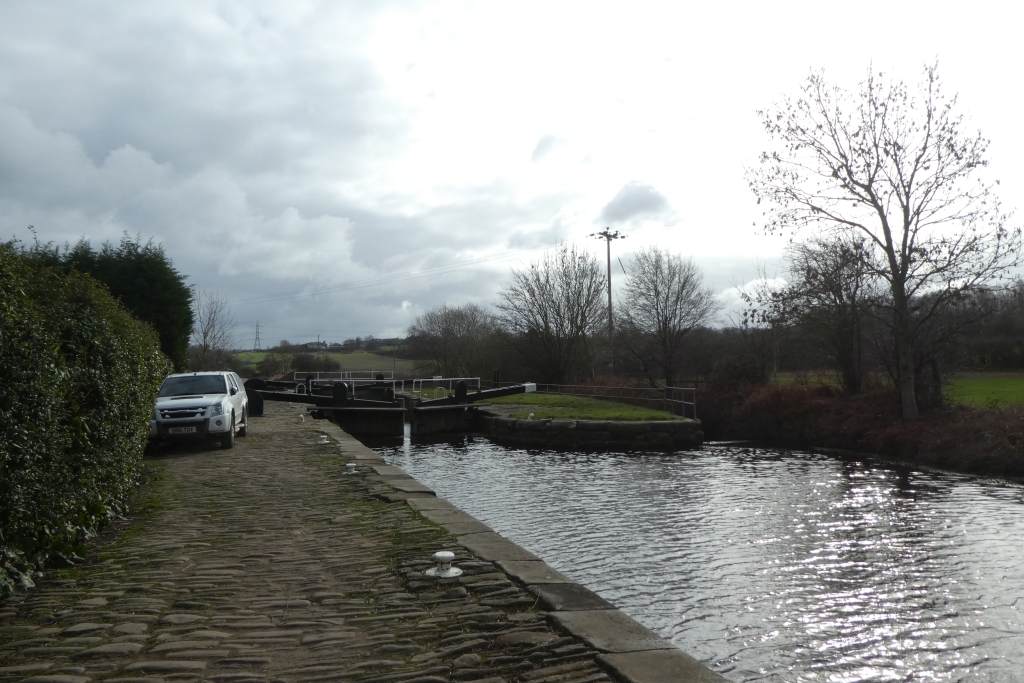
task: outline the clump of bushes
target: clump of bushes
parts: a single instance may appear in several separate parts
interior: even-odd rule
[[[297,353],[292,356],[291,366],[295,371],[306,372],[335,372],[340,370],[340,362],[334,360],[326,356],[317,356],[307,353]]]
[[[49,267],[22,254],[12,243],[0,244],[0,596],[19,592],[32,586],[31,573],[42,568],[68,566],[84,553],[84,542],[109,520],[122,513],[138,478],[138,467],[148,436],[148,424],[159,383],[172,367],[160,350],[159,340],[151,327],[132,318],[98,281],[65,267]]]
[[[877,387],[866,393],[849,396],[836,386],[812,382],[781,384],[753,381],[709,385],[701,395],[704,409],[712,419],[704,423],[705,432],[711,431],[711,439],[747,439],[801,448],[834,448],[873,454],[913,464],[989,476],[1024,477],[1024,411],[1017,408],[997,410],[958,405],[932,408],[915,420],[902,420],[899,394],[891,388]]]

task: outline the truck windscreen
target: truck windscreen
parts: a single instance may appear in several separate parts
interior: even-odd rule
[[[185,395],[210,394],[227,394],[225,379],[218,375],[168,377],[161,386],[158,397],[167,397]]]

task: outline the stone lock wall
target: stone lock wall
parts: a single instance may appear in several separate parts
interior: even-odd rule
[[[598,451],[607,450],[626,451],[649,450],[683,450],[700,448],[704,442],[701,421],[690,419],[654,421],[616,421],[548,419],[530,420],[501,417],[482,412],[480,417],[483,429],[493,440],[515,446],[558,449]]]

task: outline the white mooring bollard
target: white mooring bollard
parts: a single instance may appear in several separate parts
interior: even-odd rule
[[[452,562],[454,559],[454,553],[447,551],[439,551],[433,554],[433,559],[438,563],[436,567],[428,569],[424,572],[426,575],[441,578],[449,578],[458,576],[464,573],[462,569],[452,566]]]

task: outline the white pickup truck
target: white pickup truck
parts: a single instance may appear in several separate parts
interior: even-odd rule
[[[168,376],[161,385],[150,425],[150,440],[196,437],[218,437],[223,448],[233,448],[236,435],[244,438],[247,432],[248,402],[241,378],[235,372],[195,372]]]

